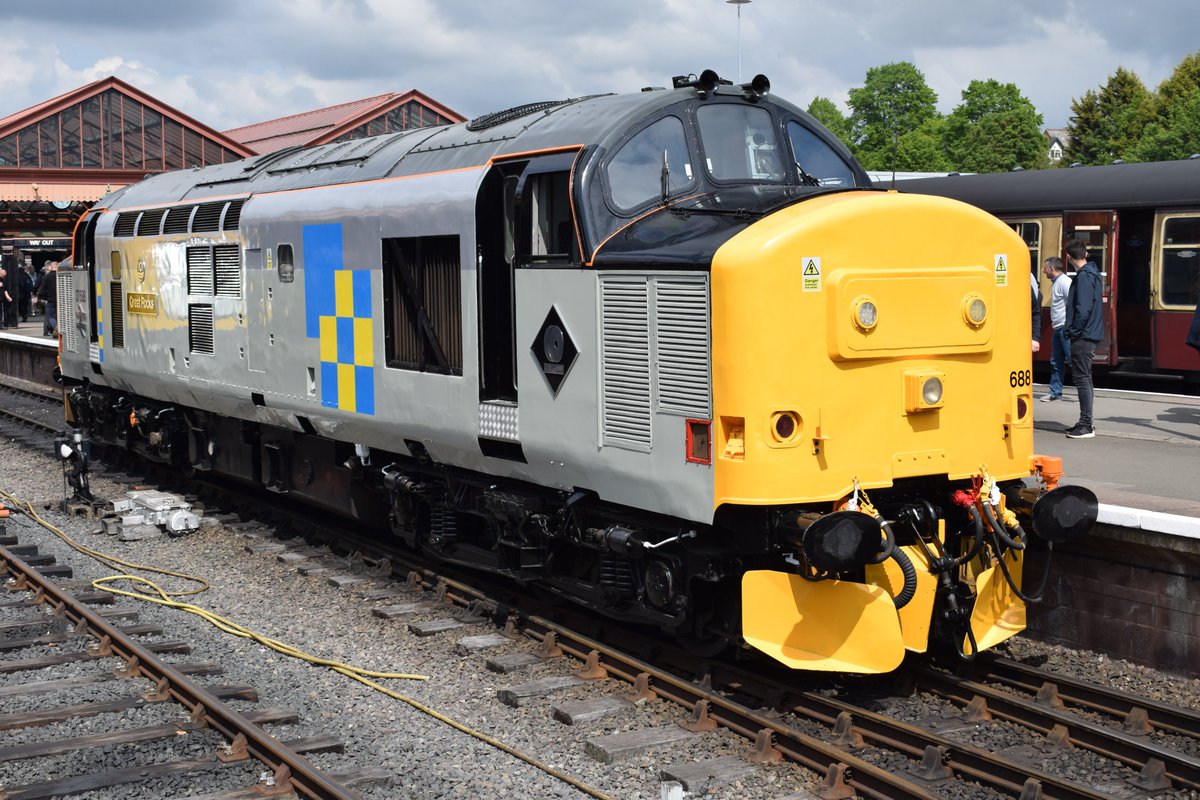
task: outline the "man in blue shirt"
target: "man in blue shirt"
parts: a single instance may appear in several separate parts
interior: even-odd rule
[[[1092,364],[1096,348],[1104,335],[1103,308],[1103,278],[1097,265],[1088,259],[1086,243],[1076,239],[1067,245],[1066,254],[1077,270],[1068,292],[1064,333],[1070,344],[1070,361],[1072,374],[1078,394],[1080,409],[1079,421],[1065,433],[1070,438],[1094,438],[1093,412],[1094,390]]]

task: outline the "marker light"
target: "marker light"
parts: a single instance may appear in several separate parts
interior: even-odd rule
[[[797,428],[797,418],[795,414],[791,412],[778,412],[774,415],[773,424],[773,429],[775,437],[778,441],[783,442],[790,440],[796,434]]]
[[[868,333],[876,327],[878,320],[878,310],[876,304],[869,298],[864,296],[855,299],[852,305],[853,311],[853,320],[855,325],[861,330]]]
[[[970,325],[977,328],[983,325],[986,320],[988,311],[986,302],[978,295],[973,293],[966,296],[963,301],[963,312],[964,320]]]

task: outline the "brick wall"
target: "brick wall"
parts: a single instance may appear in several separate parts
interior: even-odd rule
[[[1056,547],[1044,602],[1030,607],[1028,635],[1041,640],[1096,651],[1190,677],[1200,677],[1200,540],[1098,525],[1094,533],[1073,545]],[[1046,553],[1044,546],[1033,553],[1025,573],[1027,580],[1040,576]]]

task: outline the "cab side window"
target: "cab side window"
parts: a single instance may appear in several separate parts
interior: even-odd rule
[[[798,122],[793,121],[788,123],[787,129],[795,161],[804,171],[815,178],[823,186],[836,186],[853,187],[855,183],[852,169],[832,148],[815,133]]]
[[[693,169],[682,122],[678,117],[667,116],[646,127],[623,145],[606,165],[605,172],[613,203],[620,211],[631,211],[649,201],[662,196],[664,167],[666,171],[668,195],[683,189],[693,183]]]

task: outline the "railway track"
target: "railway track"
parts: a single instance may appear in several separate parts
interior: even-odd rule
[[[698,660],[657,641],[526,598],[515,600],[511,586],[451,572],[437,572],[376,539],[279,505],[268,519],[304,536],[285,543],[265,527],[244,545],[249,550],[361,598],[377,620],[400,621],[388,636],[429,638],[461,636],[449,646],[462,657],[473,656],[505,680],[492,697],[497,706],[541,709],[570,728],[559,735],[600,763],[620,764],[631,758],[650,763],[659,776],[694,791],[746,775],[748,770],[779,770],[776,760],[797,765],[790,782],[808,784],[819,797],[980,797],[1113,798],[1125,790],[1115,784],[1062,777],[1044,764],[1074,745],[1125,764],[1122,782],[1132,796],[1183,796],[1199,790],[1187,741],[1194,737],[1194,713],[1115,692],[1096,694],[1095,688],[1004,660],[979,659],[976,672],[959,676],[920,666],[905,674],[912,687],[962,710],[930,719],[905,708],[905,692],[891,692],[882,712],[878,682],[821,681],[730,662]],[[1034,756],[972,743],[984,729],[1011,723],[1025,725],[1024,748]],[[638,728],[611,720],[647,702],[676,710],[660,712],[668,720]],[[703,759],[686,755],[690,740],[723,729],[725,755]],[[1124,729],[1143,719],[1155,732],[1141,739]],[[1103,710],[1120,718],[1108,731],[1092,717]],[[1054,678],[1058,692],[1041,688],[1048,678]],[[1055,693],[1069,708],[1055,708]],[[522,680],[523,668],[538,673]],[[1165,746],[1159,732],[1174,738]]]
[[[352,800],[358,796],[349,785],[385,780],[387,775],[376,770],[331,777],[314,768],[302,754],[340,749],[343,745],[335,736],[314,736],[282,742],[265,733],[262,724],[284,725],[296,721],[296,714],[282,709],[261,709],[242,714],[225,701],[233,698],[257,702],[257,690],[247,686],[201,686],[192,676],[220,673],[220,666],[209,663],[173,666],[161,657],[164,652],[187,652],[186,642],[141,644],[136,636],[163,633],[157,625],[117,625],[114,620],[136,621],[136,610],[96,611],[87,604],[105,601],[105,593],[87,592],[77,596],[52,578],[69,576],[69,572],[6,533],[0,541],[0,571],[8,578],[0,618],[0,673],[15,675],[73,662],[119,663],[117,670],[57,680],[23,682],[0,689],[0,702],[13,703],[119,679],[124,686],[146,688],[107,701],[45,706],[41,709],[0,715],[0,730],[21,732],[95,716],[120,714],[120,722],[137,721],[124,712],[168,704],[175,708],[178,719],[169,723],[118,725],[102,733],[32,739],[0,748],[0,764],[143,742],[160,742],[212,732],[223,742],[207,758],[184,757],[0,787],[3,800],[39,800],[215,770],[253,759],[264,778],[247,786],[234,784],[222,797],[291,796],[329,800]],[[56,645],[59,652],[48,656],[25,656],[25,652]],[[172,714],[159,709],[156,718]],[[42,628],[48,632],[25,635]]]

